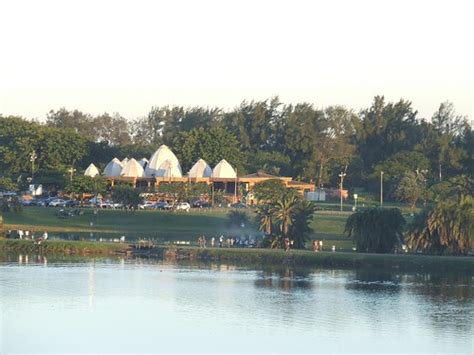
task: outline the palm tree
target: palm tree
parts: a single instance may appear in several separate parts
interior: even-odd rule
[[[288,194],[280,200],[276,202],[273,208],[273,214],[276,221],[280,228],[280,231],[283,237],[287,237],[290,226],[293,224],[294,218],[295,210],[299,201],[298,197],[293,194]]]
[[[274,217],[273,215],[273,211],[271,207],[266,205],[262,205],[264,206],[259,206],[256,211],[257,215],[257,221],[259,225],[259,230],[263,231],[266,235],[271,235],[273,231],[273,221]]]
[[[412,249],[431,253],[444,254],[442,253],[459,254],[466,254],[471,250],[473,241],[472,240],[474,233],[474,198],[467,196],[463,196],[457,201],[447,201],[438,203],[433,209],[424,211],[416,217],[410,228],[407,239],[408,244]]]
[[[300,201],[296,207],[292,225],[290,229],[291,238],[295,241],[295,248],[301,249],[305,248],[306,241],[309,241],[309,236],[312,231],[310,224],[313,218],[314,213],[316,209],[314,205],[307,201]]]

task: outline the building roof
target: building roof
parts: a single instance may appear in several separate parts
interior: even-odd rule
[[[96,177],[94,176],[100,175],[100,173],[97,167],[92,163],[91,163],[86,170],[85,169],[84,176],[85,176]]]
[[[157,176],[163,176],[158,173],[162,165],[166,160],[170,161],[174,168],[179,170],[179,176],[183,176],[182,175],[181,167],[177,158],[173,152],[165,145],[161,145],[158,149],[151,157],[149,163],[146,168],[145,171],[146,176],[150,177]]]
[[[145,169],[149,162],[148,159],[147,159],[144,157],[139,161],[138,162],[142,167],[143,168]]]
[[[224,159],[217,164],[213,170],[212,175],[213,178],[236,178],[236,173],[232,166]]]
[[[116,158],[113,158],[107,165],[104,170],[103,175],[106,176],[112,177],[116,177],[120,176],[123,167],[121,162]]]
[[[258,172],[250,174],[248,174],[244,176],[241,177],[246,178],[260,178],[273,179],[277,179],[280,177],[273,175],[269,174],[259,171]]]
[[[180,164],[175,162],[171,160],[167,160],[162,163],[160,167],[156,172],[156,177],[182,177],[181,169],[179,165]]]
[[[206,161],[202,159],[199,159],[193,166],[188,173],[188,176],[192,178],[207,177],[211,177],[212,175],[212,168],[208,165]]]
[[[126,163],[121,172],[121,176],[126,177],[143,177],[144,173],[144,171],[142,167],[136,160],[132,158]]]

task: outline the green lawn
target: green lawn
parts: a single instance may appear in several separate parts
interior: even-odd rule
[[[139,211],[132,213],[119,210],[99,210],[98,215],[94,215],[93,209],[84,209],[84,215],[61,219],[56,216],[57,208],[31,207],[26,207],[21,214],[7,213],[3,214],[4,222],[4,229],[23,229],[41,232],[46,231],[60,233],[105,233],[118,233],[133,237],[158,238],[169,240],[181,239],[194,241],[201,234],[208,236],[250,234],[256,233],[255,227],[249,226],[245,228],[229,229],[226,224],[227,220],[226,214],[229,210],[192,210],[188,213],[184,212],[150,211]],[[353,243],[343,236],[343,232],[348,213],[322,211],[316,213],[311,225],[315,233],[314,238],[324,240],[324,248],[330,248],[333,244],[339,249],[350,250]]]

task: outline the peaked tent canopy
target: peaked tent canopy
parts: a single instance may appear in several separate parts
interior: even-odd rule
[[[122,165],[125,166],[129,160],[126,156],[121,162]]]
[[[138,163],[142,166],[143,169],[145,169],[149,162],[148,159],[147,159],[143,157]]]
[[[208,165],[206,161],[202,159],[199,159],[193,166],[190,170],[188,174],[191,178],[207,177],[211,177],[212,175],[212,168]]]
[[[87,168],[84,173],[84,176],[87,176],[94,177],[98,175],[100,175],[100,173],[96,166],[92,163],[87,167]]]
[[[123,167],[120,161],[117,158],[113,158],[107,165],[104,170],[103,175],[105,176],[112,177],[116,177],[120,176]]]
[[[166,160],[160,167],[157,171],[156,176],[159,177],[182,177],[181,169],[179,165],[180,164],[176,165],[174,161],[168,160]]]
[[[236,178],[237,176],[235,171],[231,165],[224,159],[217,164],[213,170],[212,175],[213,178]]]
[[[178,160],[174,153],[165,145],[161,145],[155,153],[151,157],[149,163],[146,168],[145,172],[147,177],[160,176],[164,176],[159,174],[160,167],[166,160],[170,161],[174,168],[179,170],[179,176],[182,177],[182,171]]]
[[[132,158],[126,163],[121,172],[121,176],[128,177],[141,177],[144,175],[144,171],[142,167],[136,160]]]

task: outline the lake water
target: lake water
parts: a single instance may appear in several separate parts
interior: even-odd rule
[[[379,271],[353,270],[254,269],[214,264],[178,264],[138,259],[56,261],[30,256],[10,257],[0,263],[0,353],[116,353],[231,352],[244,353],[269,352],[314,353],[318,352],[369,353],[473,353],[474,276],[384,273]]]

